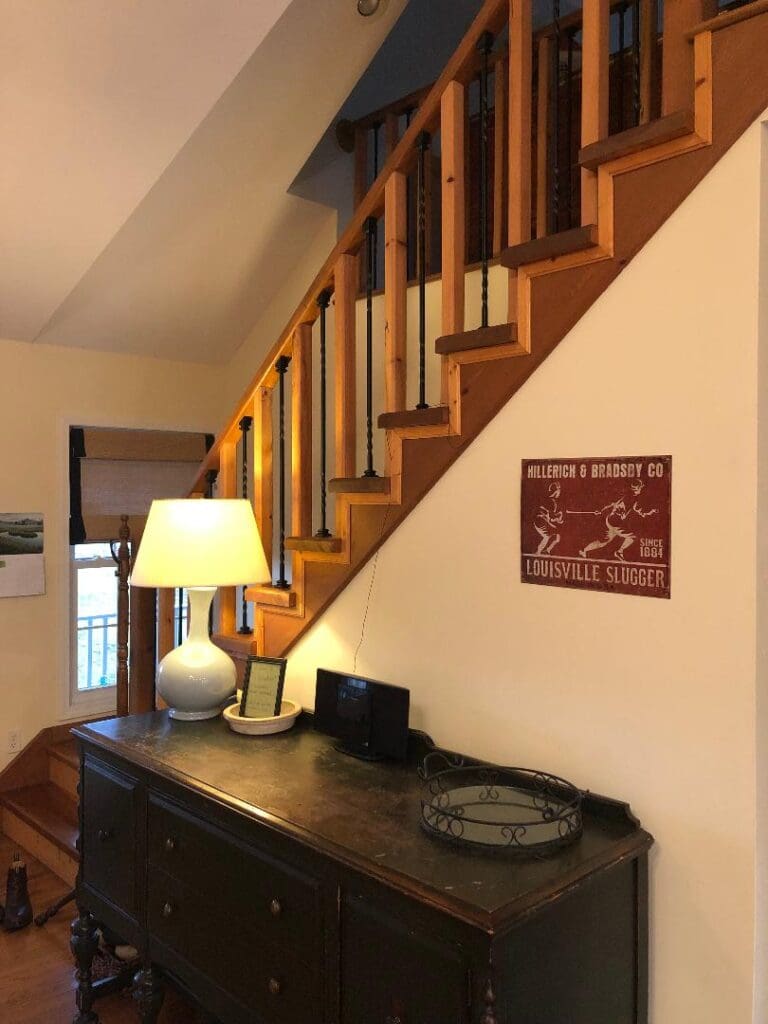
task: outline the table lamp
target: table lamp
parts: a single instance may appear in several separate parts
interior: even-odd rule
[[[170,716],[177,720],[192,721],[216,717],[236,688],[236,670],[233,660],[210,640],[208,631],[209,611],[217,587],[265,582],[271,576],[250,502],[239,499],[153,500],[131,576],[131,585],[158,588],[185,588],[189,595],[190,619],[187,638],[161,660],[157,674],[157,691],[170,708]]]

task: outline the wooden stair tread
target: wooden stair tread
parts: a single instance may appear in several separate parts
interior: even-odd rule
[[[435,350],[437,354],[445,355],[490,347],[495,347],[517,343],[517,323],[507,323],[439,337],[435,343]]]
[[[378,419],[378,427],[385,429],[411,428],[443,425],[449,423],[449,408],[445,406],[436,406],[422,409],[415,409],[381,414]]]
[[[328,488],[329,492],[352,494],[357,493],[366,494],[375,493],[388,494],[390,489],[390,478],[380,476],[370,477],[363,476],[348,478],[336,478],[329,481]]]
[[[560,256],[571,254],[598,246],[598,232],[597,225],[591,224],[559,232],[510,247],[503,251],[501,257],[501,265],[509,269],[516,269],[524,265],[546,260],[553,260]]]
[[[244,634],[230,634],[214,633],[211,638],[214,643],[229,653],[244,654],[251,654],[256,653],[256,643],[254,633]]]
[[[649,147],[662,144],[692,133],[695,127],[693,110],[685,109],[676,111],[661,118],[620,132],[582,148],[579,153],[579,162],[582,167],[594,171],[603,163],[636,153]]]
[[[64,764],[76,770],[79,770],[80,764],[79,752],[77,743],[73,740],[67,741],[50,745],[47,749],[48,755],[55,758]]]
[[[246,600],[275,607],[292,608],[296,606],[297,596],[295,591],[289,588],[281,588],[271,585],[258,585],[245,588],[245,594]]]
[[[77,858],[78,817],[76,804],[69,795],[53,783],[49,782],[20,788],[0,794],[0,802],[8,810],[35,829],[56,846],[73,858]]]
[[[285,541],[285,549],[303,552],[328,553],[339,553],[342,549],[342,540],[338,537],[288,537]]]

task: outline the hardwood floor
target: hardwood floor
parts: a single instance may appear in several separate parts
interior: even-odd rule
[[[72,958],[69,951],[69,927],[74,914],[73,906],[68,906],[42,928],[33,925],[17,933],[6,933],[0,930],[0,1020],[23,1024],[70,1024],[75,1012]],[[67,885],[26,853],[30,890],[34,913],[40,912],[66,893]],[[123,992],[98,1002],[96,1009],[103,1024],[136,1024],[138,1018],[129,995]],[[160,1024],[196,1024],[198,1015],[174,993],[169,992],[160,1019]],[[16,847],[4,836],[0,834],[0,902],[5,902],[5,872]]]

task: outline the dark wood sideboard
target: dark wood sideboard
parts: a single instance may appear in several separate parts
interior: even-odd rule
[[[647,853],[652,841],[624,804],[593,795],[585,798],[583,838],[546,859],[479,853],[435,840],[420,830],[420,783],[415,769],[431,741],[414,732],[408,764],[360,762],[335,751],[332,740],[315,733],[306,714],[288,734],[253,739],[233,734],[222,720],[177,724],[160,712],[86,725],[74,731],[81,744],[81,859],[73,940],[79,966],[77,1024],[95,1023],[89,965],[97,920],[139,949],[142,959],[134,994],[143,1024],[156,1021],[166,980],[180,987],[216,1020],[230,1024],[643,1024],[647,1019]]]

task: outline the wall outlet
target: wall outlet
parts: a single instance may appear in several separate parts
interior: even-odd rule
[[[7,753],[18,753],[21,749],[21,729],[13,729],[8,732],[7,743]]]

